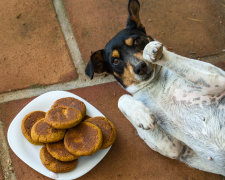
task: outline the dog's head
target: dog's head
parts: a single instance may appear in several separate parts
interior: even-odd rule
[[[85,72],[92,80],[94,73],[98,73],[107,72],[113,75],[125,89],[129,92],[134,93],[153,78],[156,70],[156,66],[144,60],[142,55],[144,47],[151,41],[154,39],[147,35],[144,27],[141,23],[139,16],[140,5],[138,0],[129,0],[128,5],[128,9],[129,15],[126,28],[121,31],[112,38],[106,45],[104,49],[97,51],[91,54],[90,60],[86,68]]]

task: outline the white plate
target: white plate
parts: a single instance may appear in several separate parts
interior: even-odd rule
[[[104,150],[100,150],[91,156],[81,157],[78,159],[78,163],[76,168],[72,171],[65,173],[56,173],[58,174],[53,173],[46,168],[42,164],[39,156],[40,150],[42,146],[32,145],[23,135],[21,129],[21,123],[24,116],[33,111],[43,111],[47,112],[55,101],[61,98],[68,97],[73,97],[80,100],[84,102],[86,106],[86,114],[91,117],[98,116],[105,116],[93,106],[83,99],[76,95],[68,92],[62,91],[52,91],[41,95],[32,101],[23,108],[13,120],[10,125],[8,131],[7,136],[9,144],[11,148],[18,157],[28,165],[40,173],[50,178],[57,179],[66,180],[75,179],[83,175],[89,171],[99,163],[104,157],[107,153],[109,151],[110,147]]]

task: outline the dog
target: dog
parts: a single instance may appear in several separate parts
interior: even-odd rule
[[[137,0],[129,0],[128,5],[128,10],[129,14],[126,28],[121,31],[106,44],[105,48],[97,51],[91,54],[90,60],[86,66],[85,73],[92,79],[95,73],[101,73],[106,72],[112,74],[115,78],[129,94],[122,95],[118,102],[118,107],[136,129],[139,135],[149,147],[163,155],[173,159],[177,159],[187,164],[192,167],[205,171],[225,176],[225,72],[221,69],[208,63],[184,57],[169,51],[162,44],[146,34],[146,31],[139,18],[140,4]]]

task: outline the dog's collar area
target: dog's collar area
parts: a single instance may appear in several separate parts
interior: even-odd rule
[[[159,75],[162,68],[162,66],[157,65],[158,67],[157,66],[155,74],[153,78],[150,78],[150,80],[148,80],[144,83],[142,87],[136,91],[132,93],[133,95],[136,94],[144,88],[150,83],[156,79],[157,79]]]
[[[158,67],[156,69],[155,75],[153,79],[151,80],[153,81],[157,79],[158,79],[160,72],[162,68],[162,66],[158,65],[157,64]]]
[[[163,54],[162,54],[159,59],[160,61],[163,57]]]

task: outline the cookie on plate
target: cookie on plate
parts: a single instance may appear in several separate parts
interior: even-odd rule
[[[102,149],[103,149],[107,148],[113,144],[116,138],[116,131],[115,127],[112,122],[105,118],[106,117],[102,117],[98,116],[100,117],[93,117],[86,120],[85,121],[85,122],[89,122],[94,124],[100,128],[102,132],[103,138],[103,142],[101,148]]]
[[[63,161],[71,161],[77,159],[78,157],[72,154],[66,149],[64,145],[64,141],[62,139],[61,141],[53,143],[50,143],[46,144],[46,147],[48,151],[51,155],[53,157],[58,160]]]
[[[100,129],[100,128],[93,124],[88,122],[83,122],[81,123],[75,127],[68,130],[65,135],[64,140],[64,144],[66,148],[68,151],[76,156],[87,156],[92,154],[96,152],[101,147],[102,143],[102,133]]]
[[[80,123],[83,117],[81,113],[78,109],[67,107],[54,107],[56,108],[52,108],[46,113],[46,117],[45,118],[48,123],[52,126],[57,129],[64,129],[71,128],[75,126]]]
[[[53,172],[58,173],[68,172],[72,170],[76,167],[78,161],[77,159],[72,161],[67,162],[63,162],[56,159],[51,156],[47,150],[46,146],[43,146],[40,151],[40,158],[43,165],[48,169]]]
[[[51,125],[46,122],[44,118],[35,123],[31,129],[31,137],[34,141],[44,143],[48,143],[55,142],[59,141],[63,139],[65,134],[65,130],[61,129],[56,129],[51,126]]]
[[[21,126],[22,132],[26,139],[31,143],[37,145],[41,144],[41,143],[34,141],[31,137],[31,129],[36,122],[44,118],[46,113],[42,111],[34,111],[28,114],[23,118]]]
[[[81,101],[75,98],[71,97],[65,97],[67,98],[63,98],[59,99],[56,101],[55,102],[52,106],[52,108],[59,107],[71,107],[79,110],[80,111],[81,111],[83,118],[86,114],[86,108],[85,104]]]

